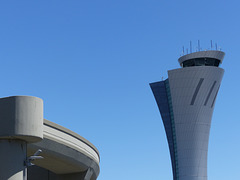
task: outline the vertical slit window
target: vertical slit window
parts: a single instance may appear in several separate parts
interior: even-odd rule
[[[208,102],[209,98],[210,97],[216,83],[216,82],[215,80],[209,92],[205,101],[204,106],[206,106]]]
[[[201,78],[199,81],[199,82],[196,88],[192,98],[191,103],[190,105],[194,105],[194,103],[200,88],[203,82],[204,78]]]
[[[219,86],[216,93],[212,103],[211,108],[212,108],[214,104],[219,90],[220,86]]]

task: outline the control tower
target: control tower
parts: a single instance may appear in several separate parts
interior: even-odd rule
[[[168,79],[159,82],[149,83],[160,111],[168,142],[172,164],[173,180],[207,180],[207,160],[209,136],[213,111],[216,99],[221,82],[224,73],[223,69],[219,67],[223,60],[225,53],[217,50],[210,50],[206,51],[200,51],[188,54],[181,57],[178,60],[182,68],[170,70],[168,72]]]

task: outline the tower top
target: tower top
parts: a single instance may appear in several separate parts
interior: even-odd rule
[[[199,66],[216,66],[218,67],[221,62],[222,64],[223,59],[225,55],[226,54],[222,51],[216,50],[208,50],[206,51],[200,51],[192,53],[182,56],[178,59],[179,62],[182,67]]]

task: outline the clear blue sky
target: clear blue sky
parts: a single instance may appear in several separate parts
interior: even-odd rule
[[[188,0],[178,1],[144,0],[91,0],[85,1],[71,0],[67,1],[59,0],[44,0],[38,1],[22,0],[0,1],[0,63],[1,97],[16,95],[30,95],[39,97],[44,100],[44,114],[45,118],[68,128],[76,132],[89,140],[99,149],[101,157],[101,169],[99,180],[168,180],[172,179],[170,159],[165,133],[158,109],[149,86],[150,82],[157,81],[167,77],[167,70],[179,67],[177,60],[182,50],[183,45],[188,46],[191,39],[195,48],[197,44],[197,40],[201,40],[201,46],[206,49],[210,47],[210,40],[218,43],[226,54],[222,67],[225,73],[216,103],[210,137],[208,171],[209,180],[235,180],[240,179],[239,169],[240,155],[239,131],[240,125],[239,115],[240,87],[239,72],[240,60],[239,56],[240,32],[240,1],[211,0],[193,1]]]

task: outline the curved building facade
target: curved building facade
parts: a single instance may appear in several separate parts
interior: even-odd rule
[[[168,71],[168,79],[150,84],[152,90],[161,114],[167,137],[171,158],[173,174],[173,180],[207,180],[207,160],[208,150],[209,134],[211,125],[211,121],[214,108],[215,102],[224,72],[224,70],[218,66],[221,64],[225,54],[221,51],[200,51],[183,56],[179,58],[179,62],[182,68],[171,70]]]
[[[13,97],[0,98],[0,160],[0,179],[3,180],[96,180],[100,172],[99,163],[100,159],[98,151],[94,145],[79,135],[70,130],[43,118],[43,102],[40,98],[29,96],[11,96]]]

